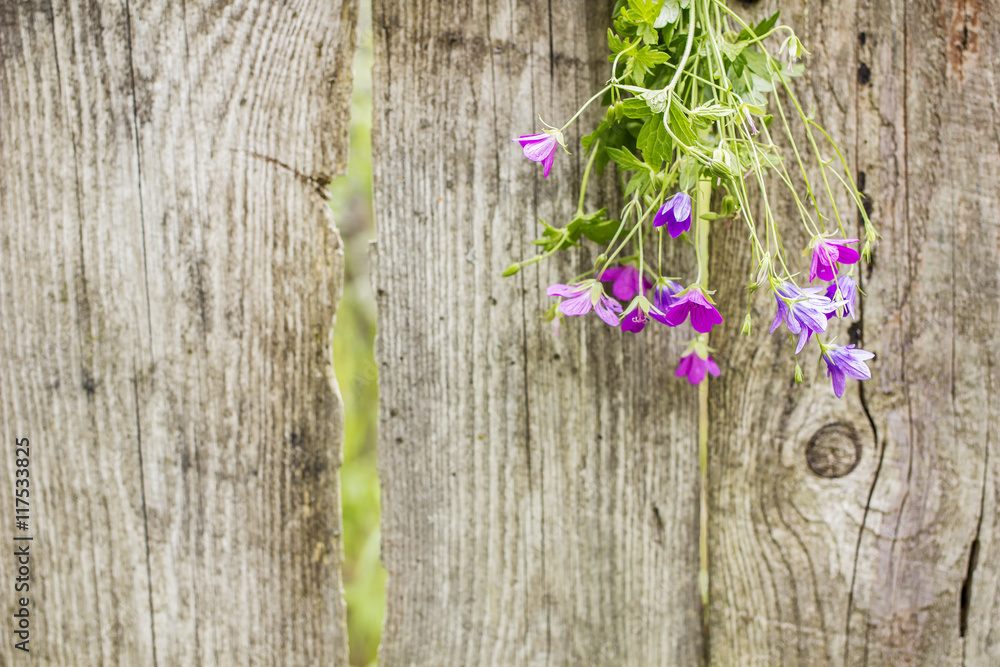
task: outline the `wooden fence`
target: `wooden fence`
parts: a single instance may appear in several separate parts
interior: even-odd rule
[[[798,93],[845,149],[884,238],[860,284],[865,293],[858,322],[835,333],[875,352],[873,379],[835,400],[820,364],[805,366],[806,384],[793,387],[788,342],[764,332],[774,305],[765,294],[754,297],[755,333],[738,338],[744,288],[743,231],[720,221],[711,232],[713,286],[724,296],[726,324],[712,335],[723,374],[709,387],[709,606],[703,611],[699,591],[698,393],[671,373],[683,334],[660,327],[632,337],[593,322],[568,322],[556,338],[538,316],[550,303],[543,288],[593,261],[590,249],[502,280],[504,267],[531,252],[537,217],[556,223],[572,212],[582,167],[576,127],[547,181],[509,139],[571,115],[608,77],[605,37],[612,0],[447,2],[375,0],[374,170],[380,395],[379,456],[383,495],[383,560],[389,575],[383,665],[842,665],[1000,664],[1000,483],[994,370],[1000,348],[1000,8],[988,0],[794,0],[730,4],[756,17],[780,8],[812,54]],[[346,664],[339,506],[341,408],[330,365],[330,338],[343,269],[338,237],[321,194],[344,163],[356,7],[349,1],[206,3],[0,0],[0,411],[6,455],[0,458],[0,515],[14,520],[15,438],[31,440],[33,658],[43,664]],[[0,598],[10,623],[17,566],[12,547],[0,549]],[[588,196],[614,208],[620,197],[610,174]],[[9,634],[0,643],[0,663],[23,659]]]

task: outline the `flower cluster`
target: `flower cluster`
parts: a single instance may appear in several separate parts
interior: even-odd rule
[[[721,373],[707,342],[713,327],[724,323],[708,286],[709,227],[720,218],[746,226],[751,268],[747,313],[740,332],[750,335],[752,294],[765,285],[774,298],[775,310],[771,333],[784,326],[794,341],[796,358],[814,336],[838,398],[845,392],[846,378],[868,379],[870,352],[821,340],[833,318],[856,317],[859,291],[853,271],[878,238],[842,154],[827,132],[803,112],[788,79],[802,74],[801,56],[808,53],[789,27],[779,25],[777,14],[756,24],[747,23],[719,0],[618,0],[608,38],[613,61],[610,81],[564,125],[514,139],[527,159],[543,164],[543,177],[548,178],[560,147],[566,152],[565,131],[598,99],[608,110],[595,129],[580,140],[588,159],[575,216],[563,228],[543,224],[540,254],[512,265],[503,274],[511,275],[564,249],[578,246],[582,236],[604,247],[592,270],[565,283],[550,285],[546,294],[559,299],[546,315],[558,325],[561,317],[594,313],[608,325],[636,335],[652,321],[673,328],[689,323],[695,335],[679,359],[676,374],[695,385]],[[810,255],[807,287],[798,284],[782,239],[788,237],[771,209],[766,184],[775,182],[786,185],[808,242],[803,254]],[[611,162],[621,175],[626,203],[616,221],[605,210],[584,212],[587,179],[594,168],[599,173]],[[663,274],[663,243],[690,244],[697,260],[697,275],[679,283]],[[864,238],[848,238],[830,183],[841,183],[858,208]],[[789,102],[804,126],[810,150],[797,148],[785,108]],[[778,117],[792,151],[786,156],[772,138],[771,124]],[[777,52],[788,54],[783,64],[768,51],[768,43],[787,32]],[[813,160],[813,180],[818,170],[824,190],[814,187],[805,159]],[[763,201],[762,213],[750,202],[754,193]],[[656,271],[646,258],[656,247]],[[795,378],[801,382],[801,367],[796,359]],[[826,191],[824,201],[813,193]]]

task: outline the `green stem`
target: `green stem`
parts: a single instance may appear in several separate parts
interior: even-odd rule
[[[703,625],[707,628],[709,605],[708,519],[708,383],[707,379],[699,385],[699,427],[698,438],[700,485],[700,493],[699,516],[700,520],[699,551],[699,584],[701,596]],[[702,219],[702,214],[708,212],[712,193],[711,180],[703,178],[699,182],[697,192],[697,231],[699,254],[699,284],[706,288],[709,281],[708,255],[709,229],[708,221]],[[700,337],[708,344],[708,335],[703,333]]]
[[[599,148],[600,141],[598,140],[591,146],[591,154],[585,169],[581,184],[581,189],[578,202],[577,215],[582,215],[585,195],[590,171],[593,164]]]
[[[672,90],[678,81],[683,71],[690,54],[693,45],[695,29],[695,12],[696,2],[692,1],[690,4],[688,34],[684,51],[680,60],[680,63],[670,82],[666,88],[668,90]]]

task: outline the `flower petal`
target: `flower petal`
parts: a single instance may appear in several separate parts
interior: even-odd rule
[[[706,365],[705,360],[700,358],[695,352],[690,355],[691,359],[691,363],[687,377],[688,380],[691,384],[698,385],[704,380],[706,371]]]
[[[552,284],[547,288],[546,293],[549,296],[555,296],[569,298],[575,297],[584,289],[579,286],[572,286],[564,284]]]
[[[598,277],[598,281],[607,282],[614,281],[621,273],[625,267],[617,266],[604,269]]]
[[[689,230],[691,225],[691,219],[690,214],[685,218],[681,218],[679,219],[676,217],[667,223],[669,235],[673,238],[677,238],[683,233]]]
[[[559,305],[559,310],[564,314],[568,316],[575,316],[584,315],[590,312],[592,305],[589,290],[586,290],[573,297],[562,301]]]
[[[708,373],[716,377],[720,375],[720,370],[716,362],[710,357],[706,359],[706,366]]]
[[[553,146],[552,151],[542,160],[543,168],[544,166],[543,174],[543,178],[547,178],[551,170],[552,165],[553,165],[556,152],[555,150],[555,146]]]
[[[696,355],[693,353],[683,357],[679,361],[678,366],[675,372],[675,377],[682,377],[686,376],[692,363],[692,357]]]
[[[838,246],[837,255],[837,261],[847,264],[853,264],[858,262],[860,258],[860,254],[855,249],[843,246]]]
[[[602,295],[595,307],[595,311],[600,318],[608,325],[614,327],[619,326],[620,322],[618,318],[613,311],[614,309],[612,305],[618,306],[617,310],[621,311],[621,306],[615,302]]]
[[[836,397],[840,399],[843,395],[846,387],[846,378],[843,372],[835,368],[828,368],[828,374],[831,378],[834,391]]]
[[[654,217],[653,222],[653,227],[660,227],[668,223],[671,217],[670,215],[673,204],[673,200],[668,200],[659,209]]]
[[[800,353],[806,343],[811,335],[812,335],[812,331],[807,329],[803,329],[800,334],[799,337],[795,352],[796,355]]]
[[[621,323],[622,330],[637,333],[643,329],[648,320],[647,318],[640,308],[636,308],[624,317]]]
[[[634,297],[637,290],[638,282],[638,270],[631,266],[624,266],[622,271],[616,278],[613,283],[612,290],[614,296],[623,301],[629,301]]]
[[[691,324],[695,331],[702,333],[709,333],[713,325],[722,323],[723,319],[714,306],[710,304],[694,307],[691,311]]]
[[[557,145],[557,141],[555,137],[547,134],[546,138],[540,140],[532,138],[531,140],[525,141],[526,138],[522,138],[521,143],[523,147],[523,156],[532,161],[541,162],[545,160],[551,160],[554,156]]]

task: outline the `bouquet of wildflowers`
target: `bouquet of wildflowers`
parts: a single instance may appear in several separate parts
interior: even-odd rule
[[[797,357],[814,334],[837,396],[844,394],[846,378],[868,379],[870,352],[822,340],[831,317],[855,317],[858,289],[854,274],[862,255],[867,261],[878,234],[868,217],[844,157],[825,130],[804,112],[788,82],[804,70],[798,61],[806,50],[790,28],[778,24],[778,13],[754,25],[743,20],[721,0],[617,0],[608,37],[612,78],[564,125],[517,138],[527,159],[542,163],[546,178],[560,148],[566,150],[563,133],[591,103],[601,100],[608,113],[582,143],[587,159],[576,216],[562,228],[544,225],[539,254],[507,268],[505,276],[578,244],[582,237],[606,247],[589,272],[548,288],[547,294],[558,299],[544,316],[551,321],[593,312],[609,325],[638,335],[651,320],[673,328],[689,321],[694,334],[675,371],[695,385],[720,372],[708,346],[708,334],[723,322],[708,284],[708,227],[713,220],[725,217],[746,225],[752,268],[748,286],[750,294],[764,286],[775,298],[776,312],[771,333],[783,326],[797,339],[795,380],[803,379]],[[803,255],[811,256],[807,282],[782,244],[782,226],[793,221],[777,220],[771,211],[767,188],[769,171],[789,190],[810,241]],[[590,170],[601,171],[612,161],[622,178],[625,203],[617,220],[609,218],[606,208],[585,213],[583,205]],[[687,242],[697,258],[697,275],[681,283],[663,274],[663,243]],[[857,207],[864,225],[864,239],[849,238],[835,201],[834,188],[844,187]],[[792,137],[789,116],[803,123],[808,146],[800,148]],[[792,149],[785,155],[772,140],[773,125],[785,133]],[[817,163],[821,181],[813,183],[807,174],[806,161]],[[749,336],[752,325],[749,304],[740,333]],[[750,194],[761,198],[763,213],[755,217]],[[656,265],[645,251],[656,242]],[[777,58],[767,49],[778,44]]]

